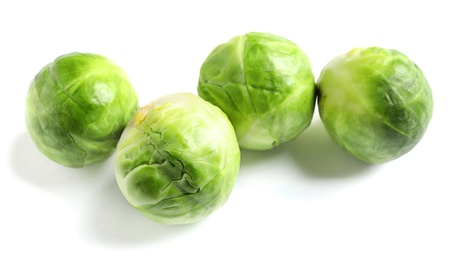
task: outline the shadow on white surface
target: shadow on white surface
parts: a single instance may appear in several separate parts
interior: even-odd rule
[[[101,175],[107,171],[110,171],[109,166],[107,161],[82,168],[71,168],[62,166],[49,159],[38,150],[29,136],[24,132],[23,134],[19,135],[13,143],[10,155],[10,165],[14,174],[20,179],[26,183],[45,188],[50,191],[58,192],[60,190],[65,186],[84,185],[95,182]]]
[[[171,238],[182,235],[196,227],[198,224],[175,226],[157,224],[148,219],[128,203],[121,193],[114,178],[113,180],[106,182],[103,188],[93,195],[88,204],[90,204],[82,223],[82,230],[87,237],[96,242],[112,246],[126,246],[134,244],[137,245],[143,243],[163,243]]]
[[[320,179],[346,178],[359,175],[368,172],[377,165],[371,165],[356,159],[340,148],[336,144],[330,137],[326,131],[321,121],[315,121],[297,138],[289,142],[283,144],[271,150],[265,151],[252,151],[242,150],[242,161],[241,165],[246,166],[252,166],[263,161],[267,161],[278,156],[283,156],[295,163],[295,164],[306,177]]]
[[[157,224],[146,218],[126,201],[117,185],[114,173],[113,156],[104,162],[78,169],[64,167],[50,160],[39,151],[27,134],[23,133],[14,140],[9,162],[13,173],[21,182],[49,193],[53,196],[68,203],[73,210],[74,214],[79,222],[73,224],[82,239],[109,246],[119,246],[163,241],[170,237],[177,236],[197,225],[169,226]],[[35,190],[30,188],[31,196]]]
[[[287,144],[286,150],[289,150],[296,162],[303,171],[306,174],[310,177],[319,178],[344,178],[362,174],[369,172],[371,169],[377,167],[374,165],[365,163],[353,157],[338,146],[330,137],[321,121],[315,121],[309,128],[304,131],[302,135],[295,140]]]

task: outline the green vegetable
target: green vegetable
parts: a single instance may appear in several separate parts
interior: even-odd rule
[[[201,67],[198,88],[199,96],[219,107],[226,113],[233,125],[241,148],[256,150],[266,150],[293,139],[309,126],[313,115],[316,97],[314,79],[309,60],[303,51],[294,43],[276,35],[264,33],[249,33],[243,36],[236,36],[229,41],[216,47],[209,55]]]
[[[430,87],[421,69],[406,56],[399,51],[375,47],[354,49],[343,55],[338,56],[327,64],[322,71],[317,84],[319,113],[328,132],[338,145],[357,158],[368,163],[384,163],[400,157],[410,151],[422,138],[431,119],[433,108],[433,100]]]
[[[205,217],[225,203],[232,189],[240,168],[240,152],[233,127],[225,114],[218,108],[195,95],[187,93],[179,93],[162,97],[145,106],[139,110],[124,130],[116,152],[115,168],[118,185],[128,202],[149,218],[156,222],[166,224],[183,224],[195,222]]]
[[[62,165],[72,167],[80,167],[104,160],[113,153],[124,127],[134,114],[138,107],[137,95],[124,71],[106,58],[100,55],[83,53],[70,53],[56,58],[53,62],[48,64],[36,75],[29,88],[26,100],[26,124],[29,134],[39,150],[49,158]]]

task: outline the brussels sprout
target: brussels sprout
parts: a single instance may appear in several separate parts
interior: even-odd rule
[[[124,128],[139,107],[136,93],[123,70],[106,58],[97,54],[71,53],[57,57],[53,62],[48,64],[36,75],[29,88],[26,100],[26,123],[27,129],[32,139],[40,151],[50,159],[62,165],[75,168],[80,167],[107,159],[114,151],[117,143]]]
[[[205,217],[225,203],[233,187],[240,168],[240,152],[233,127],[225,114],[217,107],[190,93],[178,93],[162,97],[141,108],[125,128],[116,151],[115,168],[118,185],[129,203],[153,221],[164,224],[183,224],[195,222]]]
[[[319,113],[327,131],[337,144],[355,157],[365,162],[377,164],[384,163],[400,157],[410,151],[422,138],[431,119],[433,108],[433,100],[430,87],[421,69],[406,56],[398,51],[376,47],[369,48],[357,48],[335,58],[326,65],[322,71],[317,83]]]
[[[234,126],[240,147],[245,149],[258,150],[266,150],[293,139],[309,126],[314,112],[316,96],[314,78],[309,60],[303,51],[294,43],[276,35],[264,33],[249,33],[243,36],[236,36],[226,43],[220,45],[212,51],[201,66],[198,88],[199,96],[222,109],[227,115]]]

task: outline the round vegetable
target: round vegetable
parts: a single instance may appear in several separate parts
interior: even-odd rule
[[[294,43],[276,35],[264,33],[249,33],[243,36],[236,36],[226,43],[220,45],[213,50],[201,66],[198,88],[199,96],[217,106],[225,112],[233,124],[241,148],[256,150],[266,150],[293,139],[309,126],[313,115],[316,97],[314,79],[309,60],[303,51]]]
[[[365,162],[378,164],[387,162],[398,158],[411,150],[422,138],[431,119],[433,108],[433,100],[430,87],[422,71],[409,58],[398,51],[376,47],[369,48],[357,48],[330,61],[324,68],[317,83],[319,114],[328,132],[338,145],[357,158]]]
[[[123,129],[138,108],[138,102],[136,93],[123,70],[106,58],[100,55],[83,53],[71,53],[57,57],[53,62],[48,64],[36,75],[29,88],[26,100],[26,124],[29,134],[39,150],[49,158],[62,165],[70,167],[80,167],[107,159],[114,151]]]
[[[178,93],[162,97],[145,106],[139,110],[124,130],[116,152],[115,168],[118,185],[128,202],[153,221],[164,224],[183,224],[195,222],[205,217],[225,203],[233,187],[240,168],[240,152],[233,128],[226,115],[218,108],[195,95],[188,93]]]

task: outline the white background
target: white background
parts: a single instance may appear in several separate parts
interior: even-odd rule
[[[0,2],[0,72],[1,98],[0,259],[262,259],[266,257],[285,259],[456,259],[456,236],[455,103],[456,94],[455,73],[455,9],[450,1],[287,1],[237,1],[95,1],[18,1]],[[38,151],[26,133],[24,119],[25,99],[29,83],[40,69],[59,55],[75,51],[99,53],[109,57],[127,72],[139,95],[141,106],[163,95],[183,91],[196,93],[200,65],[215,46],[250,31],[270,32],[287,38],[298,44],[310,58],[316,79],[325,64],[334,57],[355,47],[379,46],[396,49],[407,55],[423,69],[433,89],[435,103],[434,116],[423,139],[411,152],[395,161],[381,165],[366,165],[347,155],[330,140],[316,113],[312,124],[298,139],[267,152],[243,151],[240,175],[228,202],[204,221],[187,226],[162,226],[148,220],[128,204],[115,183],[112,158],[101,164],[82,169],[69,169],[51,162]]]

